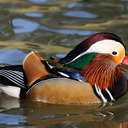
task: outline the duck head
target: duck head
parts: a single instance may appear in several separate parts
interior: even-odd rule
[[[128,57],[126,56],[125,55],[125,45],[123,41],[122,41],[120,37],[112,33],[106,33],[102,32],[102,33],[95,34],[91,36],[82,42],[78,45],[65,57],[60,60],[60,63],[64,64],[68,66],[82,71],[82,73],[85,78],[92,86],[96,85],[100,87],[101,89],[105,89],[113,85],[118,79],[122,73],[121,72],[121,68],[120,66],[121,64],[128,65]]]

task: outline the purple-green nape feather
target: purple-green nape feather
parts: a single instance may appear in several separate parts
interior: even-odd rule
[[[77,69],[81,69],[85,66],[88,65],[97,54],[98,53],[88,53],[90,54],[86,54],[80,57],[79,58],[79,59],[74,60],[70,62],[71,61],[67,62],[66,63],[66,59],[61,62],[61,63],[65,64],[70,67]]]

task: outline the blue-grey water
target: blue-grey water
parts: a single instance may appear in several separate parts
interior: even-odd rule
[[[62,57],[67,53],[75,46],[90,35],[95,33],[104,31],[108,32],[112,32],[122,37],[128,47],[128,0],[61,0],[0,0],[0,64],[21,64],[26,54],[33,50],[39,51],[44,57],[55,56]],[[10,97],[6,95],[0,90],[0,128],[128,128],[128,94],[127,94],[115,103],[104,106],[96,105],[60,105],[46,104],[37,102],[33,102],[28,100],[20,100]]]

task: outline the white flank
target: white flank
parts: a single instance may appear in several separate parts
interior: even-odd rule
[[[2,89],[4,93],[5,93],[10,96],[18,98],[20,97],[20,93],[21,89],[19,87],[9,86],[4,86],[0,85],[0,89]]]
[[[86,51],[80,54],[74,58],[74,59],[67,63],[68,64],[74,61],[84,55],[90,53],[105,53],[112,54],[113,51],[116,51],[118,54],[116,55],[117,57],[121,49],[123,48],[124,49],[123,45],[119,42],[113,40],[105,39],[107,40],[102,40],[95,43]]]

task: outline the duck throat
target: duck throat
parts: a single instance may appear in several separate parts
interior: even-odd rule
[[[109,55],[100,54],[96,56],[91,63],[83,68],[83,75],[88,82],[93,86],[96,84],[99,88],[103,90],[110,87],[117,81],[120,76],[121,72],[121,67],[114,64],[112,60],[112,57]]]

